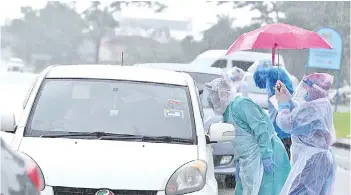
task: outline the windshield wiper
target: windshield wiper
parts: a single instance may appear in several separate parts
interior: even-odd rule
[[[150,142],[154,142],[171,143],[186,143],[193,144],[194,142],[194,140],[192,139],[183,138],[167,136],[144,136],[143,139],[143,141]]]
[[[115,140],[134,139],[140,139],[140,141],[146,142],[150,142],[169,143],[186,143],[193,144],[195,140],[191,139],[182,138],[167,136],[152,136],[130,135],[122,136],[124,135],[117,135],[119,136],[113,135],[108,135],[106,136],[101,136],[100,139],[103,140]]]
[[[50,134],[44,135],[46,134],[39,136],[42,137],[51,138],[68,137],[89,137],[100,138],[104,136],[124,137],[132,137],[135,135],[125,134],[119,134],[109,133],[97,131],[98,132],[69,132],[57,134]]]
[[[192,139],[182,138],[167,136],[146,136],[138,135],[124,134],[120,134],[101,132],[97,131],[99,132],[71,132],[56,134],[41,135],[40,137],[49,138],[71,137],[88,137],[97,138],[101,140],[135,140],[135,139],[146,142],[150,142],[169,143],[186,143],[193,144],[194,140]]]

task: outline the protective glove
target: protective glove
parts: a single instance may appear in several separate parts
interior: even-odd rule
[[[239,173],[240,169],[239,162],[238,160],[235,161],[236,165],[235,163],[236,169],[236,173],[235,174],[236,180],[237,182],[240,178],[239,177]]]
[[[275,166],[276,166],[273,161],[272,158],[265,158],[267,159],[262,159],[263,166],[264,168],[264,172],[267,173],[272,173]]]
[[[290,95],[291,96],[288,90],[284,84],[285,83],[283,83],[279,80],[278,80],[275,86],[275,92],[276,98],[279,104],[282,103],[289,103],[289,100],[291,99]],[[280,89],[278,92],[278,87],[280,87]]]

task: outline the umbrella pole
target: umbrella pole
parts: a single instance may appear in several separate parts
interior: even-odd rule
[[[278,57],[278,82],[280,80],[279,67],[280,66],[279,61],[279,49],[277,49]]]

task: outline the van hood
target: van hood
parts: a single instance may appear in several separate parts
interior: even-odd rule
[[[164,190],[167,183],[172,174],[181,166],[188,162],[198,158],[197,145],[187,145],[156,143],[134,142],[103,140],[62,139],[60,138],[42,138],[24,137],[19,148],[20,151],[28,155],[35,160],[43,172],[46,185],[53,186],[59,186],[83,188],[95,188],[99,189],[103,188],[133,190]]]

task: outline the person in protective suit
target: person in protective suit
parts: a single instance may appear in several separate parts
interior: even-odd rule
[[[329,195],[333,194],[333,189],[335,177],[336,163],[331,148],[336,139],[333,123],[333,113],[332,106],[327,96],[330,88],[333,82],[333,76],[323,73],[316,73],[307,76],[301,81],[292,97],[286,87],[282,82],[278,81],[276,87],[280,86],[280,91],[276,90],[276,97],[279,103],[279,111],[277,117],[277,125],[282,129],[292,135],[292,144],[291,148],[292,162],[292,168],[288,178],[281,192],[281,195]]]
[[[261,60],[256,62],[257,68],[253,75],[256,86],[262,89],[266,89],[268,96],[268,111],[270,118],[273,123],[274,128],[284,145],[290,159],[291,134],[285,132],[277,126],[276,121],[276,116],[278,112],[269,99],[276,94],[274,89],[275,85],[278,80],[278,73],[279,75],[279,80],[285,84],[290,93],[293,93],[293,85],[291,80],[287,72],[282,68],[278,68],[272,65],[272,60]]]
[[[233,124],[235,128],[235,137],[233,141],[234,155],[236,166],[236,186],[235,195],[278,195],[280,192],[290,171],[290,165],[287,153],[282,143],[275,133],[273,125],[265,111],[258,105],[248,98],[236,95],[236,89],[232,87],[230,79],[225,73],[222,78],[218,78],[205,85],[210,94],[207,99],[210,106],[214,111],[216,115],[222,115],[225,123]]]
[[[234,67],[228,71],[227,72],[228,75],[232,81],[233,86],[237,89],[237,92],[242,94],[242,96],[247,97],[248,97],[248,91],[247,93],[248,84],[243,80],[245,73],[246,72],[236,66]]]

